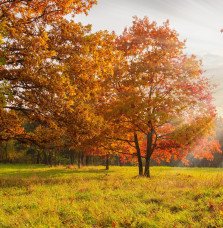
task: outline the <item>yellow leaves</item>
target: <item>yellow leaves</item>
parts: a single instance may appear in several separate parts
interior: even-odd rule
[[[195,55],[193,55],[189,57],[186,57],[183,59],[182,68],[186,73],[187,71],[188,76],[189,76],[196,77],[194,78],[200,77],[201,73],[202,75],[201,64],[202,64],[200,60],[199,61]]]
[[[0,141],[3,140],[8,140],[16,137],[23,134],[24,132],[24,130],[22,126],[21,125],[21,121],[22,121],[16,113],[12,111],[6,110],[4,110],[1,106],[0,108],[0,133],[1,131],[0,137]]]
[[[3,37],[1,33],[0,34],[0,44],[4,43],[3,42]]]

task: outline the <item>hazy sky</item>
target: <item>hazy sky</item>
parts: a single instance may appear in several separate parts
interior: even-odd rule
[[[221,28],[223,28],[223,0],[98,0],[98,4],[91,9],[87,17],[83,15],[77,17],[77,20],[79,20],[85,24],[92,24],[94,32],[101,29],[106,29],[110,31],[114,31],[119,34],[123,31],[124,27],[131,25],[132,17],[135,15],[139,17],[148,16],[150,20],[154,20],[161,24],[169,18],[171,27],[177,30],[181,38],[187,40],[187,47],[186,52],[195,54],[203,59],[203,68],[214,83],[218,84],[218,87],[215,93],[215,102],[218,108],[219,114],[223,114],[223,33],[220,33]]]

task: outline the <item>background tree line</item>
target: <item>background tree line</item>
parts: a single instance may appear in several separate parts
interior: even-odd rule
[[[33,144],[24,144],[14,140],[9,140],[1,143],[0,150],[0,162],[5,163],[22,163],[35,164],[58,165],[75,165],[79,167],[83,166],[94,165],[101,165],[106,166],[108,161],[108,165],[117,165],[115,166],[131,165],[135,166],[137,163],[135,156],[128,156],[121,154],[116,154],[114,155],[110,154],[107,162],[107,156],[103,155],[99,156],[92,154],[86,154],[81,151],[79,152],[70,151],[63,148],[59,151],[53,150],[48,151],[40,148]],[[190,162],[188,165],[191,167],[223,167],[223,155],[220,153],[215,153],[212,160],[203,158],[197,159],[193,157],[190,158]],[[216,137],[220,144],[222,151],[223,147],[223,139],[222,135],[223,121],[220,117],[216,121]],[[158,163],[154,160],[150,161],[152,165],[179,166],[185,166],[180,160],[175,160],[173,159],[167,162],[163,161],[160,163]]]

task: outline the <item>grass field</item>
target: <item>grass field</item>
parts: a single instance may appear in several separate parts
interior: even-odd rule
[[[57,167],[50,168],[45,166],[11,165],[0,165],[0,227],[118,227],[223,227],[223,169],[183,168],[152,167],[152,178],[150,179],[136,177],[137,170],[136,167],[111,167],[110,171],[105,171],[103,167],[91,167],[79,169],[66,169],[66,167]]]

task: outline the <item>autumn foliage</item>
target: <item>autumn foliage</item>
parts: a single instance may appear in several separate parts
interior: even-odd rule
[[[218,143],[214,138],[213,125],[215,117],[215,109],[212,102],[212,85],[202,74],[201,62],[194,55],[189,56],[184,53],[185,42],[180,40],[176,31],[171,28],[168,21],[160,26],[146,18],[141,19],[134,17],[132,26],[126,28],[121,36],[106,31],[92,32],[91,27],[76,23],[74,16],[79,13],[87,13],[96,0],[45,0],[17,0],[11,1],[3,0],[0,4],[0,119],[1,128],[0,140],[16,139],[24,143],[31,143],[45,150],[68,150],[73,153],[83,153],[87,155],[107,156],[118,155],[122,161],[137,161],[139,166],[139,175],[150,176],[149,168],[151,159],[159,162],[164,161],[179,160],[188,165],[188,157],[212,159],[215,152],[221,152]],[[35,123],[35,127],[28,131],[24,126],[28,123]],[[69,19],[65,19],[67,14],[71,14]]]

